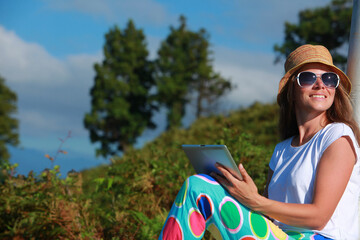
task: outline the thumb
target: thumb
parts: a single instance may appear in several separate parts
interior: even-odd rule
[[[242,176],[244,181],[247,181],[250,177],[242,164],[240,162],[239,166],[239,170]]]

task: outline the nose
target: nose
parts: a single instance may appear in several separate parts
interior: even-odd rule
[[[321,78],[322,77],[317,75],[317,77],[316,81],[313,86],[315,88],[322,89],[326,88],[326,87],[323,82]]]

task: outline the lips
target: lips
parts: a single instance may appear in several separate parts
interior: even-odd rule
[[[314,95],[310,95],[310,97],[315,98],[326,98],[326,96],[324,95],[312,94]]]

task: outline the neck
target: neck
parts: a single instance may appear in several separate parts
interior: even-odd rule
[[[323,112],[322,113],[310,115],[299,117],[298,116],[302,116],[297,114],[297,122],[298,127],[299,131],[299,136],[295,137],[294,140],[293,144],[299,146],[305,143],[311,139],[318,131],[325,127],[328,121],[327,120],[326,114],[327,113]]]

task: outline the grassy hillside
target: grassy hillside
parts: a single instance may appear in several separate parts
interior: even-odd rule
[[[278,139],[277,134],[277,114],[278,108],[273,104],[261,104],[257,103],[248,108],[233,112],[226,116],[215,116],[199,119],[187,129],[182,129],[166,132],[140,149],[130,151],[124,156],[120,158],[114,158],[112,164],[88,170],[63,180],[56,177],[56,168],[46,175],[30,178],[20,179],[14,178],[8,170],[5,174],[5,184],[1,185],[0,210],[0,238],[11,238],[18,236],[28,238],[40,236],[75,239],[156,239],[161,229],[174,199],[184,180],[194,172],[185,155],[180,148],[181,144],[226,144],[237,162],[242,162],[250,175],[252,176],[260,191],[263,190],[267,173],[267,166],[274,146]],[[27,226],[27,232],[20,232],[21,226]],[[64,222],[61,217],[65,215],[72,217]],[[37,202],[30,198],[36,191]],[[19,202],[22,207],[18,207]]]

